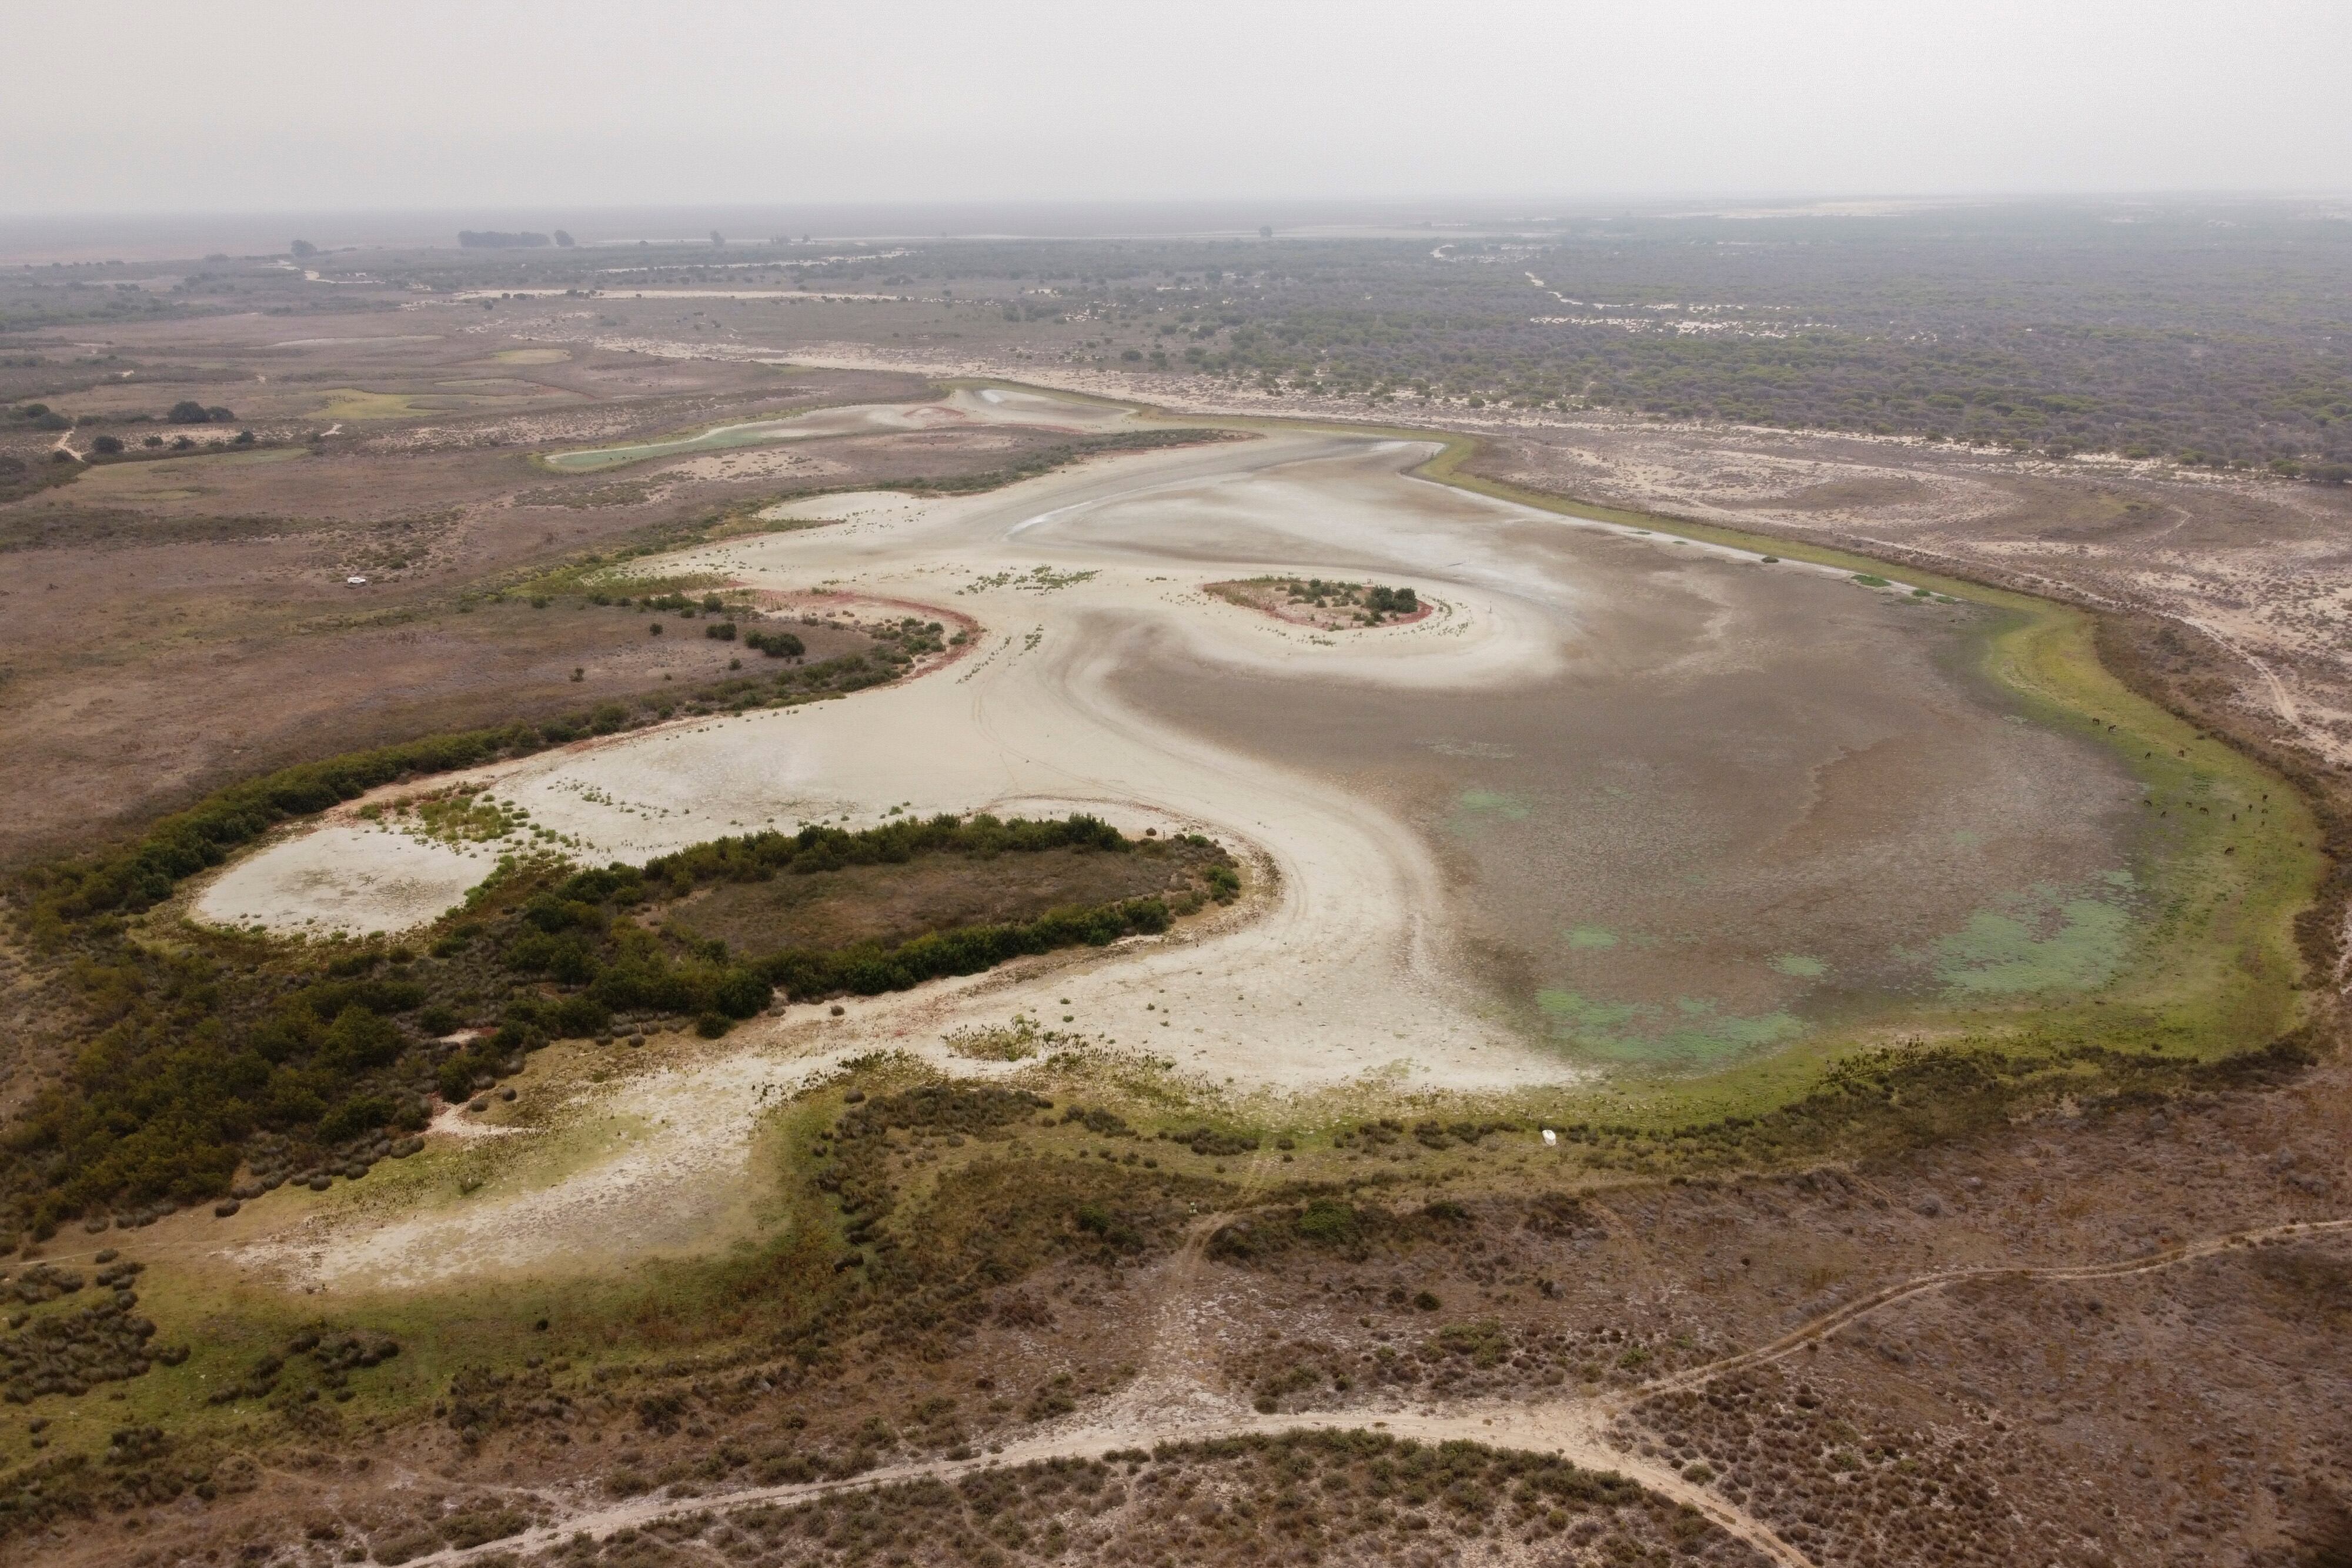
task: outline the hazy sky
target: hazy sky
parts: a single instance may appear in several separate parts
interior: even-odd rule
[[[2352,189],[2352,0],[1488,0],[1125,4],[572,0],[404,0],[401,5],[118,2],[24,14],[0,115],[0,213],[1039,199],[1929,193]]]

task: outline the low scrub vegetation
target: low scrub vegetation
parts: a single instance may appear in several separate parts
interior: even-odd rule
[[[1028,1564],[1077,1560],[1189,1563],[1433,1562],[1501,1550],[1607,1563],[1743,1562],[1748,1554],[1695,1511],[1658,1497],[1622,1477],[1584,1470],[1555,1456],[1509,1452],[1462,1441],[1426,1445],[1368,1431],[1222,1438],[1117,1450],[1097,1458],[1060,1458],[723,1513],[708,1511],[595,1540],[583,1535],[559,1554],[564,1563],[635,1564],[780,1562]]]

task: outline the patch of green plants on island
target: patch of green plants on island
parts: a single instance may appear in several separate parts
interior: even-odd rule
[[[1413,588],[1315,578],[1260,577],[1237,585],[1212,585],[1212,591],[1223,590],[1227,596],[1246,601],[1252,591],[1278,596],[1283,604],[1318,610],[1352,612],[1358,625],[1379,625],[1392,618],[1412,619],[1423,609]]]

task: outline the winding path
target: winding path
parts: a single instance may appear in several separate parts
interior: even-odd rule
[[[919,1460],[877,1469],[851,1479],[748,1489],[688,1500],[648,1497],[582,1511],[501,1541],[415,1559],[416,1565],[458,1564],[488,1552],[545,1550],[583,1531],[596,1538],[680,1515],[802,1501],[918,1479],[950,1480],[983,1469],[1171,1443],[1334,1430],[1370,1430],[1427,1443],[1469,1441],[1497,1448],[1555,1454],[1586,1469],[1614,1472],[1694,1511],[1781,1568],[1814,1568],[1811,1560],[1761,1519],[1684,1478],[1672,1468],[1612,1446],[1606,1431],[1612,1420],[1662,1394],[1695,1389],[1728,1374],[1780,1361],[1889,1307],[1954,1285],[1977,1281],[2082,1281],[2117,1279],[2155,1272],[2266,1241],[2352,1232],[2352,1218],[2276,1224],[2218,1235],[2147,1254],[2088,1264],[1958,1268],[1912,1277],[1837,1307],[1762,1346],[1627,1390],[1541,1404],[1466,1403],[1448,1412],[1395,1408],[1259,1415],[1207,1385],[1208,1361],[1190,1331],[1183,1291],[1163,1291],[1152,1349],[1143,1373],[1100,1413],[1008,1443],[982,1458]],[[1175,1284],[1191,1276],[1206,1238],[1229,1214],[1203,1217],[1174,1262]]]

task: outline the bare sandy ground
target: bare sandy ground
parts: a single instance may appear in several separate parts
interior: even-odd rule
[[[632,1256],[706,1251],[734,1232],[757,1194],[738,1184],[699,1181],[713,1169],[705,1151],[747,1149],[763,1115],[837,1061],[835,1053],[791,1060],[756,1050],[656,1068],[607,1089],[583,1083],[533,1089],[557,1101],[530,1124],[488,1124],[459,1107],[436,1119],[434,1154],[414,1170],[394,1172],[392,1180],[413,1176],[415,1190],[394,1193],[389,1205],[352,1188],[296,1223],[231,1250],[242,1269],[313,1287],[415,1288],[459,1278],[573,1271],[597,1266],[618,1248]],[[471,1158],[473,1148],[509,1144],[488,1163]],[[485,1185],[467,1195],[457,1186],[459,1170]]]
[[[438,918],[496,866],[496,853],[444,845],[345,817],[287,839],[270,852],[232,864],[206,889],[198,904],[202,916],[220,924],[239,925],[254,920],[281,931],[302,934],[404,929]]]

